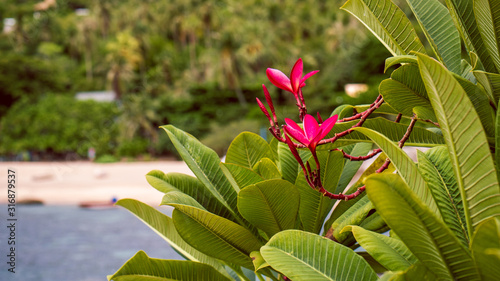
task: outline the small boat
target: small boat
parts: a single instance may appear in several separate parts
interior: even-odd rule
[[[102,209],[111,208],[115,207],[115,203],[117,202],[117,198],[113,197],[110,201],[87,201],[81,202],[79,203],[79,207],[83,208],[96,209]]]

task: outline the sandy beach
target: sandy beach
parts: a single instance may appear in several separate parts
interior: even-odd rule
[[[173,172],[185,173],[192,175],[192,173],[184,162],[178,161],[125,162],[100,164],[87,161],[77,161],[73,162],[0,162],[0,188],[1,192],[0,203],[7,204],[7,180],[8,168],[16,171],[16,201],[20,202],[28,200],[39,200],[48,205],[77,205],[83,202],[93,201],[102,202],[108,202],[114,197],[118,199],[133,198],[154,206],[159,205],[163,194],[151,187],[145,179],[145,175],[152,170],[160,170],[166,173]]]

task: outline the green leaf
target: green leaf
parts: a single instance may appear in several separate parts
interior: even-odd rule
[[[330,116],[331,117],[335,115],[338,115],[338,120],[340,120],[343,118],[350,116],[352,116],[354,112],[353,110],[353,106],[352,105],[344,104],[335,108],[332,112]]]
[[[263,138],[258,135],[254,133],[248,132],[243,132],[236,137],[232,142],[227,151],[225,163],[230,163],[239,165],[247,168],[252,169],[256,163],[265,157],[272,159],[274,159],[271,149],[269,145]]]
[[[500,219],[496,217],[487,220],[478,226],[472,240],[471,247],[474,258],[483,281],[489,280],[493,281],[498,279],[500,276],[500,257],[497,252],[500,251]],[[496,250],[496,254],[494,254]]]
[[[492,72],[496,69],[483,41],[479,32],[474,13],[473,1],[467,0],[446,0],[451,15],[459,32],[469,51],[477,54],[482,64],[486,70]]]
[[[276,234],[260,251],[265,260],[275,269],[294,281],[309,280],[334,280],[339,281],[346,280],[377,280],[377,276],[365,260],[350,249],[342,245],[318,235],[302,231],[294,230],[288,230]]]
[[[414,255],[440,279],[449,280],[478,280],[479,276],[473,264],[471,253],[458,240],[447,226],[415,195],[398,175],[383,175],[378,174],[370,176],[365,182],[367,194],[377,210],[387,223],[397,234]]]
[[[393,271],[405,270],[410,266],[418,261],[416,257],[413,255],[402,241],[380,234],[370,231],[358,226],[347,226],[341,231],[351,231],[358,243],[377,261],[387,269]]]
[[[352,14],[362,22],[377,38],[394,56],[410,54],[411,51],[426,52],[410,22],[402,10],[389,0],[374,1],[362,0],[349,0],[340,8]]]
[[[247,186],[260,182],[264,180],[261,176],[252,170],[236,164],[221,163],[220,165],[222,166],[224,172],[228,178],[232,177],[236,185],[235,189],[239,191]]]
[[[383,233],[389,231],[390,229],[385,222],[381,216],[376,212],[374,212],[363,220],[359,226],[367,230],[372,231],[378,233]]]
[[[475,0],[473,5],[474,13],[476,17],[477,25],[484,43],[489,54],[490,55],[498,73],[500,72],[500,7],[497,0]]]
[[[418,66],[412,64],[408,64],[400,67],[393,72],[390,79],[383,80],[380,84],[379,90],[385,101],[393,108],[404,115],[409,116],[413,116],[413,107],[422,107],[427,108],[432,111],[431,103],[428,99],[424,84],[420,77],[419,73]],[[431,116],[431,121],[436,121],[435,116]]]
[[[238,209],[245,219],[258,228],[262,230],[270,237],[280,231],[294,228],[299,208],[300,195],[296,187],[287,181],[278,179],[261,182],[247,187],[241,190],[238,195]]]
[[[497,110],[495,124],[495,153],[494,158],[495,156],[495,162],[497,169],[497,178],[500,178],[500,106]]]
[[[129,260],[113,275],[108,280],[121,281],[176,281],[174,280],[183,281],[204,281],[229,281],[230,279],[223,275],[212,267],[206,264],[190,261],[168,260],[157,259],[148,257],[144,251],[139,251]]]
[[[115,204],[118,206],[122,206],[137,217],[171,245],[174,249],[187,259],[194,261],[196,261],[210,265],[226,275],[227,273],[220,262],[212,257],[205,255],[185,242],[180,236],[175,228],[173,220],[169,217],[152,207],[148,205],[133,199],[121,199]]]
[[[167,193],[163,196],[162,201],[160,205],[179,204],[195,207],[206,211],[206,209],[192,197],[182,192],[178,191],[172,191]]]
[[[473,105],[484,129],[487,136],[493,138],[495,132],[494,123],[495,117],[495,113],[492,107],[488,96],[481,88],[469,81],[457,75],[453,75],[465,92]]]
[[[259,174],[262,178],[267,179],[281,179],[282,177],[280,172],[275,162],[268,158],[263,158],[263,159],[257,162],[253,168],[253,170]]]
[[[331,226],[332,234],[336,241],[340,243],[346,244],[345,240],[346,241],[350,234],[350,232],[343,232],[344,227],[351,225],[358,225],[367,217],[368,213],[374,209],[373,205],[368,198],[369,197],[364,196],[353,205],[352,207],[348,209],[333,222]],[[348,241],[347,244],[351,244]]]
[[[254,266],[256,272],[267,267],[269,267],[269,265],[265,260],[260,253],[260,251],[255,251],[249,254],[252,259]]]
[[[479,118],[466,94],[460,85],[444,67],[434,60],[424,55],[418,55],[420,71],[447,145],[464,206],[465,216],[470,237],[472,232],[479,223],[491,217],[500,215],[500,188],[498,184],[496,171],[490,151],[488,141]]]
[[[385,136],[375,131],[365,128],[355,128],[353,129],[360,132],[371,138],[382,150],[388,157],[396,168],[398,172],[406,183],[410,186],[417,196],[439,217],[440,215],[439,211],[432,195],[427,186],[423,177],[419,172],[417,167],[410,157],[396,144],[392,142]]]
[[[218,200],[213,195],[198,179],[191,176],[179,173],[170,173],[166,174],[158,170],[152,170],[145,176],[149,184],[161,192],[166,193],[166,194],[173,191],[179,191],[188,195],[200,204],[207,210],[220,216],[230,219],[234,219],[234,217],[228,209]],[[172,194],[168,196],[176,196]],[[166,202],[164,197],[164,202]]]
[[[443,220],[465,247],[469,245],[469,240],[462,201],[459,188],[454,174],[452,164],[449,158],[447,147],[436,147],[424,153],[418,151],[418,166],[419,170],[426,181],[433,195],[441,213]]]
[[[436,55],[443,64],[451,71],[458,74],[461,74],[461,45],[459,33],[454,24],[449,12],[444,5],[437,0],[406,0],[412,10],[433,50]]]
[[[399,55],[401,56],[396,56],[390,57],[386,59],[385,64],[384,72],[385,72],[391,67],[398,64],[417,64],[417,60],[416,56],[412,55]]]
[[[482,71],[473,71],[473,73],[479,83],[484,89],[490,100],[493,101],[495,105],[497,105],[500,98],[500,75],[495,73],[491,73]]]
[[[231,184],[225,176],[219,165],[220,160],[216,152],[202,144],[194,137],[170,125],[160,127],[166,131],[170,139],[183,159],[196,176],[218,201],[222,203],[233,215],[236,219],[240,216],[236,213],[237,207],[237,194]]]
[[[228,263],[232,263],[249,268],[254,268],[249,254],[253,251],[259,250],[261,243],[249,230],[233,222],[203,210],[190,206],[175,204],[170,204],[175,208],[172,216],[176,228],[181,237],[192,246],[201,252]]]

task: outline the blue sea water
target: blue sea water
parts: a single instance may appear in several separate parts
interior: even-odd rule
[[[157,234],[128,211],[120,207],[105,209],[85,209],[74,206],[40,206],[20,205],[16,206],[15,251],[15,273],[8,272],[8,256],[11,245],[8,245],[9,232],[7,217],[7,205],[0,205],[0,281],[42,281],[46,280],[55,281],[88,281],[107,280],[106,276],[114,273],[139,250],[144,250],[151,258],[174,259],[183,259]],[[164,213],[169,214],[171,210],[164,208],[160,208]]]

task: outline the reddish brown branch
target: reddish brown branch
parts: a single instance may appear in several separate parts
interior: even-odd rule
[[[346,158],[352,161],[364,161],[370,159],[379,154],[382,150],[378,148],[378,149],[373,150],[372,152],[365,156],[353,156],[346,153],[343,150],[339,149],[333,149],[336,150],[341,151],[343,154],[344,158]]]

